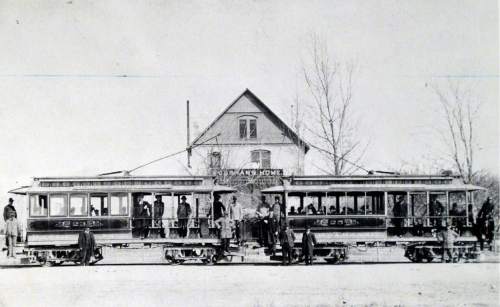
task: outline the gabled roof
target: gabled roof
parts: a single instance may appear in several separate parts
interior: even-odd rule
[[[265,104],[252,92],[247,88],[229,105],[224,109],[222,113],[218,115],[202,133],[191,142],[191,146],[194,146],[221,117],[234,105],[239,101],[241,97],[245,96],[250,97],[252,101],[265,110],[271,118],[273,120],[277,123],[277,125],[287,136],[291,138],[294,143],[298,146],[303,146],[305,154],[309,151],[310,147],[307,143],[303,140],[284,122]]]

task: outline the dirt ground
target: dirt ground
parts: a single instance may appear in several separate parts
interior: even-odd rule
[[[6,268],[0,270],[0,306],[342,306],[361,305],[384,306],[409,305],[430,306],[500,306],[499,287],[499,263],[446,264],[436,263],[426,264],[392,263],[388,264],[357,264],[305,266],[301,265],[287,267],[264,265],[216,265],[212,266],[190,265],[102,265],[90,267],[66,266],[47,268],[40,267]]]

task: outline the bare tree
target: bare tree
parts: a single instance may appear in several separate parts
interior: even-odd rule
[[[312,136],[315,141],[309,145],[319,151],[326,160],[327,166],[323,171],[335,175],[340,175],[352,172],[355,168],[359,168],[357,164],[365,152],[360,148],[361,142],[355,137],[355,120],[353,119],[351,107],[353,100],[353,79],[356,66],[352,63],[342,63],[330,57],[326,44],[315,36],[311,40],[310,58],[303,66],[303,74],[307,90],[311,100],[309,107],[308,118],[304,124],[305,128]]]
[[[476,147],[475,138],[475,123],[476,117],[480,104],[473,92],[467,87],[459,82],[455,82],[448,79],[446,85],[442,86],[435,84],[431,85],[432,90],[437,96],[439,100],[441,108],[441,112],[446,123],[440,132],[444,143],[447,147],[447,151],[458,173],[462,178],[465,183],[474,183],[474,178],[476,173],[474,169],[474,155]]]

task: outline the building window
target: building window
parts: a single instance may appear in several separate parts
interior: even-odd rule
[[[255,150],[251,152],[251,162],[253,163],[257,163],[259,166],[259,168],[271,168],[271,152],[267,150]]]
[[[221,168],[221,156],[220,152],[211,152],[209,156],[209,167],[218,169]]]
[[[257,137],[257,120],[254,118],[240,118],[239,121],[239,130],[240,138],[243,139],[256,139]]]
[[[247,135],[247,120],[243,119],[241,119],[239,120],[239,124],[240,130],[239,128],[240,134],[240,138],[245,139]]]

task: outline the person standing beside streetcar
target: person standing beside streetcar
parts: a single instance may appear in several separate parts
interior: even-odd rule
[[[232,203],[230,205],[229,209],[230,213],[230,217],[234,224],[235,232],[235,237],[237,245],[241,245],[241,226],[243,214],[241,204],[237,201],[237,197],[233,195],[232,199]]]

